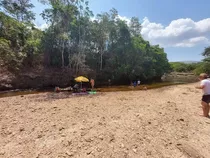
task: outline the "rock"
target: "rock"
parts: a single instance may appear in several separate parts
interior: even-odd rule
[[[126,146],[122,143],[121,146],[123,148]]]
[[[66,151],[66,155],[67,155],[71,157],[75,156],[74,155],[74,153],[72,152]]]
[[[22,126],[19,130],[21,132],[25,130]]]
[[[103,136],[103,135],[101,135],[98,137],[101,141],[102,140],[104,139]]]
[[[92,142],[94,140],[92,138],[88,138],[84,140],[87,142]]]
[[[0,151],[0,155],[5,155],[5,151]]]
[[[137,153],[137,149],[133,149],[133,152],[136,153]]]
[[[102,152],[102,148],[97,148],[98,153],[99,152]]]
[[[86,134],[87,133],[83,131],[82,133],[81,131],[81,136],[85,136]]]
[[[66,137],[66,135],[65,134],[61,134],[61,137]]]
[[[87,153],[87,155],[90,155],[92,152],[92,150],[89,150]]]
[[[61,127],[60,126],[59,131],[61,131],[66,128],[63,127]]]

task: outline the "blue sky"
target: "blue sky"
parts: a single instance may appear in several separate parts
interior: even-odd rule
[[[153,44],[160,44],[160,46],[164,47],[166,52],[168,56],[169,61],[198,61],[202,59],[201,53],[205,47],[210,45],[210,14],[209,10],[210,2],[209,0],[203,0],[199,2],[198,0],[134,0],[89,0],[89,4],[90,8],[95,14],[103,12],[108,11],[112,8],[116,8],[118,11],[120,16],[129,21],[129,17],[130,18],[134,16],[139,17],[142,24],[142,34],[145,39],[149,41]],[[39,26],[44,26],[45,23],[39,15],[46,7],[41,4],[36,0],[32,0],[32,2],[35,6],[34,11],[37,14],[35,23]]]

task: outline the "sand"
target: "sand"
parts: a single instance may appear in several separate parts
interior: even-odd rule
[[[99,158],[188,158],[210,158],[210,119],[205,118],[198,116],[201,111],[200,104],[201,92],[193,87],[197,84],[188,84],[186,85],[179,85],[144,91],[115,92],[101,93],[96,95],[82,96],[72,96],[67,93],[48,93],[2,98],[0,100],[0,158],[67,158],[69,157],[90,158],[94,157]]]

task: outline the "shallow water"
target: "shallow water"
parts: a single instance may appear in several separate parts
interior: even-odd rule
[[[96,88],[95,90],[98,92],[108,92],[125,91],[131,91],[144,90],[144,87],[147,87],[147,89],[152,89],[159,88],[167,86],[183,84],[187,83],[185,82],[162,82],[160,83],[156,83],[144,85],[141,85],[134,88],[133,86],[124,85],[122,86],[114,86],[108,87]],[[54,89],[47,89],[43,90],[24,90],[6,91],[0,92],[0,98],[7,97],[18,96],[22,96],[32,94],[38,94],[43,93],[50,92],[54,93]],[[69,93],[71,93],[70,91]]]

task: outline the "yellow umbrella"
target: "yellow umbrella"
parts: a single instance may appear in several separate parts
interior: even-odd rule
[[[80,76],[76,78],[75,77],[75,81],[80,82],[89,82],[89,79],[85,78],[87,77]]]

